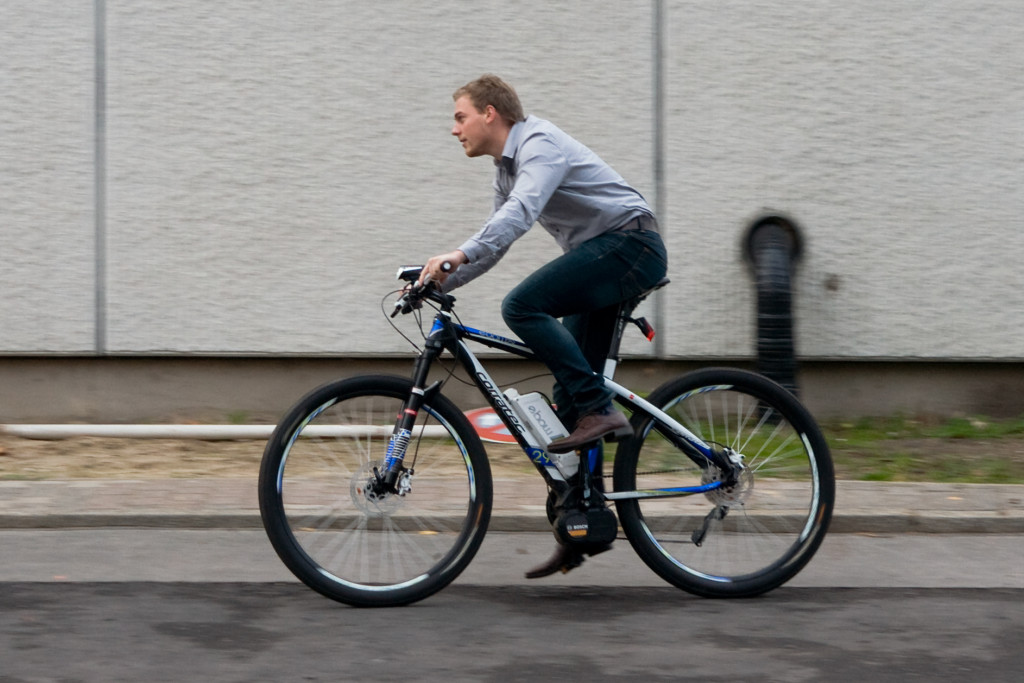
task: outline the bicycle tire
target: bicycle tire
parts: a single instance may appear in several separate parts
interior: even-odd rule
[[[444,396],[434,393],[421,409],[405,457],[408,493],[373,495],[369,484],[381,467],[396,420],[413,386],[408,378],[374,375],[336,381],[310,392],[290,410],[273,433],[263,454],[258,487],[262,522],[275,551],[289,570],[309,587],[327,597],[354,606],[398,606],[421,600],[444,588],[462,572],[475,555],[486,532],[492,505],[492,478],[484,447],[465,416]]]
[[[736,486],[684,497],[616,500],[621,525],[634,550],[652,570],[674,586],[703,597],[750,597],[770,591],[791,579],[810,561],[827,532],[834,504],[835,488],[833,466],[826,441],[814,419],[792,394],[771,380],[751,372],[726,368],[708,368],[683,375],[658,387],[647,399],[707,443],[730,447],[744,455],[744,470]],[[613,479],[616,492],[705,485],[719,477],[717,467],[701,467],[657,431],[651,417],[638,411],[631,420],[636,436],[618,445]]]

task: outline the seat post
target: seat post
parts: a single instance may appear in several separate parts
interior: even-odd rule
[[[632,309],[624,304],[619,304],[614,330],[609,349],[604,365],[603,376],[610,380],[614,379],[615,370],[620,359],[619,356],[621,341],[626,325],[629,319],[629,314]]]
[[[669,284],[670,280],[666,276],[653,286],[636,297],[620,304],[618,308],[614,332],[604,366],[603,376],[610,380],[614,379],[614,375],[617,365],[620,360],[619,354],[622,337],[627,323],[634,322],[630,316],[640,303],[655,291]]]

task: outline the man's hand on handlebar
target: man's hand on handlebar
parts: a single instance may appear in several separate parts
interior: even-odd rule
[[[461,250],[456,250],[451,252],[432,257],[428,260],[424,266],[417,284],[421,286],[427,282],[434,282],[439,285],[445,281],[450,273],[454,271],[468,260],[465,254]]]
[[[449,310],[454,298],[441,292],[441,284],[453,270],[466,261],[465,255],[460,250],[434,257],[422,268],[410,266],[400,267],[397,277],[407,283],[403,289],[400,297],[395,303],[391,316],[392,318],[400,314],[406,314],[421,308],[423,299],[430,299],[442,304],[445,310]],[[434,277],[433,272],[440,273]]]

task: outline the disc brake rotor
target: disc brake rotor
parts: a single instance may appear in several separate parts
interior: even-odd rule
[[[369,517],[385,516],[393,513],[403,505],[402,496],[386,491],[381,491],[377,483],[377,476],[375,469],[379,472],[383,470],[383,462],[369,462],[360,470],[354,473],[350,481],[350,496],[353,503],[359,510]],[[407,477],[404,473],[402,477],[403,483]]]
[[[741,505],[749,498],[754,487],[754,477],[751,469],[747,468],[740,472],[737,482],[730,486],[724,486],[704,493],[705,497],[716,506],[724,505],[730,507]],[[722,481],[722,473],[719,469],[710,467],[702,473],[702,484],[707,484],[718,481]]]

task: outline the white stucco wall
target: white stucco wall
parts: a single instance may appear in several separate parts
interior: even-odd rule
[[[554,117],[610,155],[637,183],[650,182],[650,16],[608,2],[597,13],[578,3],[563,7],[539,1],[508,8],[493,2],[487,13],[507,29],[496,45],[482,34],[467,38],[465,21],[451,21],[461,3],[300,3],[281,6],[254,1],[211,4],[198,1],[110,7],[110,342],[112,351],[377,353],[406,348],[379,315],[380,298],[393,286],[396,267],[458,245],[488,215],[492,166],[484,160],[467,161],[449,132],[453,89],[485,70],[499,70],[517,84],[533,112]],[[557,254],[551,240],[532,234],[493,280],[467,295],[481,325],[496,325],[499,294],[535,260]],[[539,31],[515,17],[525,9],[541,23]],[[588,28],[578,41],[565,41],[582,21]]]
[[[7,352],[88,352],[94,348],[94,199],[93,12],[88,3],[66,3],[13,0],[5,3],[0,28],[0,278],[0,350]]]
[[[749,354],[753,344],[744,322],[754,300],[749,278],[737,258],[741,235],[759,210],[783,212],[802,226],[807,248],[796,278],[797,353],[810,357],[922,357],[949,358],[1024,357],[1024,138],[1023,5],[1012,0],[883,3],[879,1],[783,3],[734,0],[722,2],[672,2],[670,15],[668,156],[669,222],[674,226],[672,254],[688,259],[695,277],[674,288],[670,332],[674,351],[710,355]],[[697,301],[700,326],[682,311]]]
[[[277,4],[246,0],[165,2],[106,0],[106,319],[104,352],[118,354],[391,354],[407,348],[378,312],[396,267],[452,247],[476,229],[489,210],[491,166],[486,159],[467,160],[449,133],[452,89],[485,71],[495,71],[516,85],[528,111],[550,119],[594,148],[653,201],[653,2],[338,2]],[[801,226],[807,244],[796,277],[797,352],[811,358],[1024,358],[1024,270],[1016,263],[1024,252],[1024,80],[1019,35],[1024,8],[1017,0],[885,3],[872,0],[819,0],[791,6],[774,2],[665,0],[665,226],[672,259],[663,338],[668,356],[737,357],[753,355],[753,287],[739,247],[748,224],[765,213],[784,213]],[[0,229],[7,258],[0,275],[0,353],[95,352],[93,4],[17,1],[0,29],[0,94],[9,105],[0,110]],[[537,262],[558,252],[539,227],[526,236],[494,271],[459,295],[465,322],[501,332],[497,308],[503,294]]]

